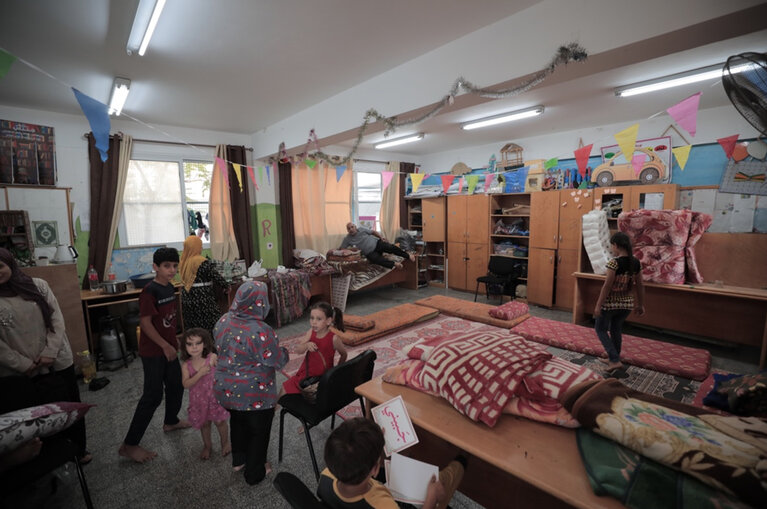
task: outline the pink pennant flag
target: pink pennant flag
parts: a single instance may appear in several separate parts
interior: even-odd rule
[[[694,137],[696,133],[697,115],[699,107],[700,98],[702,93],[698,92],[671,107],[666,110],[679,126],[686,130],[690,135]]]
[[[588,145],[575,150],[574,153],[578,169],[579,175],[584,179],[586,174],[588,161],[593,145],[592,143]]]
[[[394,173],[395,172],[387,171],[383,171],[382,174],[382,190],[385,191],[389,185],[393,177]]]
[[[642,153],[638,153],[633,156],[632,161],[632,165],[636,176],[638,177],[641,171],[646,158],[646,154]]]
[[[462,175],[459,179],[458,190],[459,195],[461,193],[464,186],[464,178]]]
[[[455,178],[455,175],[444,175],[440,177],[442,182],[443,191],[446,195],[447,193],[449,188]]]
[[[717,139],[717,140],[724,150],[727,158],[731,158],[734,149],[738,139],[739,135],[733,135],[728,137]]]
[[[491,185],[494,178],[495,173],[489,173],[485,175],[484,187],[484,191],[487,195],[488,191],[488,190]]]
[[[257,192],[259,189],[259,187],[254,174],[254,170],[252,166],[247,166],[247,170],[250,178]]]
[[[225,160],[219,157],[215,157],[216,164],[221,172],[228,189],[230,187],[228,175],[228,168],[227,164]]]

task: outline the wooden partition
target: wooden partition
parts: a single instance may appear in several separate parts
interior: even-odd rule
[[[705,281],[711,283],[721,281],[723,285],[767,289],[767,234],[751,233],[705,233],[695,247],[696,259],[699,270]]]

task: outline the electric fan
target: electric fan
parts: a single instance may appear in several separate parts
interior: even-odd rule
[[[729,57],[724,67],[722,78],[724,88],[731,102],[741,115],[763,135],[767,135],[767,53],[748,52]]]

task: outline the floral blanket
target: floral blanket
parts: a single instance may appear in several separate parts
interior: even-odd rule
[[[583,426],[644,456],[692,476],[713,487],[734,495],[743,501],[756,507],[763,507],[767,496],[767,423],[758,419],[745,420],[738,417],[724,417],[712,414],[707,410],[646,394],[627,388],[614,378],[601,381],[584,383],[570,388],[562,397],[562,403]]]
[[[309,273],[295,270],[282,273],[269,269],[268,274],[270,290],[270,304],[277,328],[300,318],[307,307],[311,296],[311,277]]]

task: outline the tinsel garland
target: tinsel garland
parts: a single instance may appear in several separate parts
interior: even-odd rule
[[[310,130],[310,135],[303,153],[298,155],[299,161],[307,157],[323,161],[334,166],[347,164],[357,151],[367,129],[371,122],[382,122],[385,127],[383,136],[387,137],[399,128],[418,124],[435,116],[447,106],[453,104],[455,98],[461,91],[487,98],[496,99],[508,98],[525,92],[536,86],[546,79],[558,66],[573,61],[577,62],[584,61],[588,56],[586,50],[577,43],[571,43],[564,46],[560,46],[556,54],[547,66],[536,73],[529,79],[513,87],[501,90],[480,87],[462,77],[458,77],[454,82],[449,92],[430,110],[420,116],[401,120],[396,116],[388,117],[383,115],[373,108],[369,109],[365,114],[362,125],[359,127],[355,141],[349,153],[345,156],[332,156],[319,149],[314,129]],[[283,141],[280,145],[277,159],[284,161],[288,160]],[[313,141],[317,150],[309,155],[308,151],[309,143]],[[269,163],[274,163],[276,158],[272,157]]]

